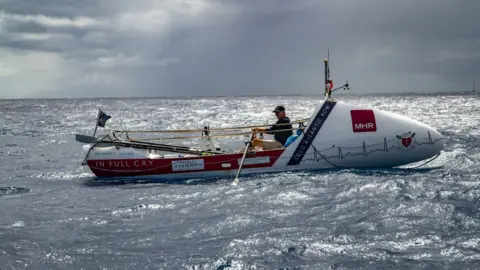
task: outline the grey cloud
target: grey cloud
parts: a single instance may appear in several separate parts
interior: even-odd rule
[[[41,42],[29,40],[18,40],[14,41],[4,41],[0,42],[0,46],[15,48],[19,50],[27,51],[28,50],[32,51],[53,52],[59,52],[58,50],[50,47],[45,46],[41,46],[43,45]]]
[[[6,31],[12,33],[43,33],[47,32],[47,27],[31,21],[29,22],[22,22],[10,20],[5,22],[4,26]]]
[[[106,11],[100,7],[100,1],[96,0],[68,1],[50,0],[32,1],[4,0],[0,0],[0,5],[3,11],[11,14],[28,15],[32,15],[41,14],[47,16],[63,17],[86,16],[98,16],[105,13]],[[107,1],[110,2],[114,5],[114,1]]]
[[[83,73],[78,75],[90,83],[87,91],[81,86],[68,86],[69,94],[59,87],[58,95],[150,96],[228,95],[235,94],[308,94],[322,92],[323,68],[322,59],[326,57],[326,47],[330,46],[333,79],[339,84],[348,79],[357,92],[405,91],[405,85],[414,85],[407,91],[425,91],[448,90],[463,84],[470,85],[473,78],[480,80],[480,35],[477,30],[480,20],[476,13],[480,8],[480,2],[464,0],[386,1],[377,0],[353,1],[276,0],[260,1],[209,1],[222,7],[219,11],[208,11],[201,19],[181,13],[182,5],[170,13],[168,26],[164,30],[143,32],[132,29],[113,28],[106,24],[115,22],[115,16],[133,9],[148,10],[154,1],[103,1],[97,0],[60,2],[47,0],[39,4],[23,1],[0,1],[8,14],[40,14],[74,19],[80,16],[90,17],[100,23],[84,27],[69,26],[55,27],[34,22],[6,21],[5,41],[0,45],[23,50],[57,52],[78,71]],[[44,40],[19,40],[6,37],[17,33],[45,33],[63,35],[71,38],[52,37]]]

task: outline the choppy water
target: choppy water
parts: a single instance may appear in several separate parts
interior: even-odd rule
[[[319,97],[292,97],[179,99],[28,100],[0,100],[0,269],[299,269],[472,268],[480,268],[480,229],[479,200],[480,196],[479,97],[472,95],[413,95],[407,96],[387,96],[338,96],[342,101],[370,106],[403,114],[426,123],[438,129],[446,138],[445,152],[429,166],[444,166],[440,169],[411,171],[402,170],[378,171],[345,170],[320,173],[288,173],[241,178],[239,187],[232,187],[229,180],[178,185],[155,183],[105,185],[98,182],[86,167],[79,165],[83,159],[81,145],[74,140],[74,133],[92,134],[98,106],[113,117],[106,125],[113,129],[142,129],[197,128],[208,122],[211,126],[227,126],[275,122],[270,110],[279,103],[285,104],[292,119],[310,117]]]

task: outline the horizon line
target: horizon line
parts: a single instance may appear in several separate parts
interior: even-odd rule
[[[150,98],[157,99],[181,99],[204,98],[221,98],[240,97],[238,98],[247,97],[291,97],[314,96],[322,96],[323,98],[323,93],[311,93],[307,94],[277,94],[245,95],[202,95],[194,96],[196,95],[188,96],[130,96],[110,97],[106,96],[102,97],[48,97],[26,98],[0,98],[0,100],[53,100],[76,99],[142,99],[146,99]],[[424,95],[447,94],[455,94],[472,93],[472,91],[446,91],[412,92],[369,92],[363,93],[349,92],[352,90],[343,90],[348,91],[347,93],[343,92],[338,93],[335,95],[396,95],[403,94]]]

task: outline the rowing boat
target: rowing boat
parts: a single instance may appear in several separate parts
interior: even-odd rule
[[[392,168],[434,158],[439,155],[444,146],[444,140],[441,134],[432,127],[413,119],[386,111],[335,101],[327,95],[325,100],[320,101],[310,118],[294,121],[299,126],[292,129],[296,132],[288,146],[279,146],[271,148],[260,148],[251,146],[251,139],[262,135],[252,133],[252,126],[224,128],[214,128],[206,127],[196,130],[126,131],[114,131],[102,137],[76,134],[76,140],[83,143],[86,156],[84,162],[97,177],[121,177],[138,178],[153,177],[163,180],[170,180],[235,177],[240,175],[283,172],[290,171],[305,171],[338,168]],[[158,133],[175,135],[166,138],[183,140],[196,138],[198,136],[184,136],[184,133],[200,133],[202,144],[196,147],[159,143],[160,138],[132,138],[133,135],[140,132],[147,134]],[[235,150],[223,149],[214,143],[213,137],[243,136],[250,135],[245,148]],[[329,79],[328,60],[324,60],[325,66],[325,82]],[[342,87],[348,89],[348,83]]]

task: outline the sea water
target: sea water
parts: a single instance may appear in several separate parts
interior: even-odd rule
[[[195,178],[184,184],[154,183],[150,181],[104,183],[95,178],[87,167],[80,166],[85,156],[81,144],[75,141],[75,133],[89,135],[93,133],[98,107],[113,117],[97,132],[104,134],[111,129],[148,130],[155,129],[189,129],[275,123],[271,110],[277,105],[284,105],[290,118],[294,120],[309,117],[323,96],[165,99],[0,100],[0,269],[308,269],[479,268],[480,256],[480,170],[479,166],[480,152],[479,98],[475,95],[440,94],[420,95],[336,95],[336,100],[392,111],[423,122],[439,130],[447,141],[442,155],[422,170],[347,170],[320,172],[283,173],[240,178],[239,186],[230,186],[231,179],[203,182]],[[243,145],[244,137],[219,139],[219,145]]]

